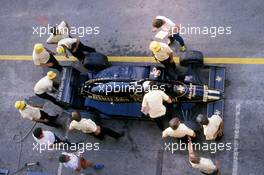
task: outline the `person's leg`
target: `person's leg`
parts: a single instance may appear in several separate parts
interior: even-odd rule
[[[165,66],[165,73],[172,79],[177,80],[178,78],[176,71],[176,66],[177,65],[173,66],[169,59],[159,62]]]
[[[50,57],[47,63],[54,63],[52,64],[54,65],[49,68],[53,68],[59,71],[60,73],[62,71],[62,67],[56,59],[51,53],[50,56]]]
[[[51,127],[57,128],[61,128],[62,126],[62,125],[53,121],[49,121],[47,122],[41,122],[44,124]]]
[[[164,116],[160,116],[162,117],[155,118],[154,120],[161,131],[163,131],[164,130],[164,126],[163,119]]]
[[[171,67],[176,73],[176,64],[173,59],[174,58],[170,58],[168,59],[169,63],[168,61],[168,66]]]
[[[79,47],[82,51],[85,51],[89,53],[94,52],[96,52],[96,49],[91,47],[87,46],[80,42]]]
[[[58,102],[57,102],[56,98],[55,98],[52,96],[46,93],[42,93],[44,94],[36,94],[38,97],[49,100],[50,101],[56,105],[61,106],[59,107],[63,108],[66,106],[64,106]]]
[[[168,45],[170,46],[175,40],[174,39],[172,36],[170,36],[168,37],[169,41]]]
[[[183,39],[178,32],[176,35],[175,33],[172,37],[174,41],[175,40],[178,41],[181,46],[185,46],[184,40]]]
[[[54,134],[55,136],[55,140],[54,144],[63,143],[68,144],[66,145],[70,146],[72,145],[71,141],[70,143],[68,139],[63,139],[65,140],[60,139],[59,137]]]
[[[78,59],[81,63],[83,63],[85,56],[83,52],[82,53],[81,49],[78,48],[76,51],[77,52],[74,52],[70,51],[72,55]]]
[[[58,117],[58,115],[54,116],[51,116],[47,113],[41,110],[40,111],[41,115],[41,119],[47,119],[51,121],[56,121]]]
[[[103,140],[104,139],[104,135],[101,133],[100,133],[97,135],[93,133],[91,134],[89,134],[100,140]]]
[[[111,129],[105,127],[101,127],[101,134],[103,135],[107,135],[116,139],[117,139],[123,136],[125,134],[123,133],[119,133]]]
[[[60,83],[56,81],[53,81],[53,87],[58,90],[58,89],[60,85]]]
[[[54,144],[61,143],[63,143],[63,140],[59,138],[59,137],[54,134],[55,138],[55,140]]]
[[[49,121],[45,122],[40,122],[42,123],[48,126],[49,126],[53,127],[58,128],[62,127],[62,125],[56,122],[56,121],[58,117],[58,115],[54,116],[51,116],[47,113],[41,110],[40,109],[41,117],[40,119],[46,119]]]

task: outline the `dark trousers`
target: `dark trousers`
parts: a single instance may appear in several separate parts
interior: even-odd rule
[[[165,61],[161,61],[159,62],[165,66],[165,72],[171,79],[176,80],[178,79],[178,77],[176,69],[176,65],[174,61],[168,58],[169,59],[163,60]]]
[[[156,123],[159,129],[162,131],[166,128],[164,128],[164,123],[165,115],[155,118],[154,119],[154,120]]]
[[[58,102],[57,102],[56,98],[55,98],[52,96],[46,93],[42,93],[44,94],[36,94],[38,97],[49,100],[50,101],[56,105],[61,106],[59,107],[63,108],[66,106],[64,106]]]
[[[55,140],[54,144],[62,143],[66,143],[69,147],[70,146],[73,144],[71,143],[67,140],[68,139],[64,140],[60,139],[59,137],[54,134],[55,138]]]
[[[92,135],[97,138],[101,140],[103,140],[105,136],[106,135],[107,135],[116,139],[120,138],[121,136],[122,138],[122,134],[119,133],[111,129],[105,127],[101,127],[101,132],[97,135],[96,135],[93,133]]]
[[[54,63],[52,64],[54,65],[49,68],[53,68],[59,71],[60,73],[62,71],[62,67],[56,59],[51,53],[50,56],[50,57],[47,63]]]
[[[175,41],[175,40],[178,41],[181,46],[184,46],[185,44],[183,39],[179,34],[179,33],[175,34],[174,34],[168,37],[170,39],[171,43]]]
[[[85,45],[80,42],[78,47],[76,51],[77,52],[72,52],[70,49],[71,54],[75,57],[81,62],[83,62],[85,57],[85,52],[91,53],[92,52],[96,52],[96,49],[93,48]],[[75,48],[76,44],[74,44],[73,43],[72,48]]]
[[[56,123],[56,121],[58,117],[59,116],[51,116],[47,113],[41,110],[40,109],[41,117],[40,119],[44,120],[45,119],[49,120],[46,122],[40,122],[42,123],[49,126],[57,128],[62,126],[61,125],[61,124]]]

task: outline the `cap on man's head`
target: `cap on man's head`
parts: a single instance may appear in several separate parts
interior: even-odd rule
[[[15,104],[15,108],[19,110],[23,110],[24,109],[26,105],[25,101],[16,101]]]
[[[61,54],[65,52],[64,48],[62,46],[58,46],[56,49],[56,52],[59,54]]]
[[[156,53],[160,51],[161,49],[161,47],[160,42],[154,41],[152,41],[149,46],[149,48],[152,52]]]
[[[56,73],[52,71],[48,71],[50,72],[47,72],[47,77],[51,80],[56,78]]]
[[[43,44],[39,43],[38,43],[34,45],[34,51],[39,54],[40,53],[44,51],[44,47]]]

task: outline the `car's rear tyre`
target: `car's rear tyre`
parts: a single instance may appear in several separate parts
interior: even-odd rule
[[[180,57],[180,65],[187,67],[190,65],[195,66],[202,66],[204,64],[204,60],[203,57],[204,59],[202,52],[198,51],[191,50],[184,52]]]
[[[93,53],[90,53],[86,55],[84,60],[83,63],[84,67],[90,70],[97,71],[104,69],[110,66],[110,62],[109,64],[108,59],[106,55],[96,52],[91,52]]]

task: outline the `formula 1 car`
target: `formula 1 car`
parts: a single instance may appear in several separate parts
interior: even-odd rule
[[[180,106],[181,115],[188,118],[188,115],[192,115],[193,109],[197,113],[205,113],[209,117],[216,113],[223,117],[224,99],[225,68],[217,66],[205,66],[203,63],[203,54],[198,51],[189,51],[180,56],[180,66],[177,66],[177,79],[173,79],[168,76],[167,71],[161,64],[149,63],[124,63],[120,62],[108,63],[106,56],[98,53],[92,53],[84,60],[84,66],[90,70],[88,73],[82,73],[72,67],[64,67],[62,73],[61,82],[57,96],[57,100],[63,104],[75,108],[86,110],[90,108],[96,109],[100,112],[102,117],[137,118],[142,118],[142,113],[140,112],[141,104],[144,94],[149,90],[146,86],[149,81],[154,81],[158,88],[162,89],[171,97],[174,104]],[[199,109],[195,109],[196,105],[200,105]]]

